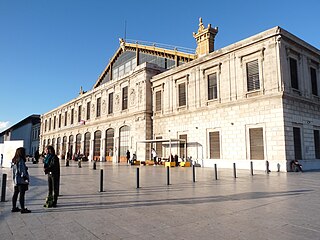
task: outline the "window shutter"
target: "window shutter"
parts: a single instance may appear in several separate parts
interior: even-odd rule
[[[217,99],[217,76],[215,72],[214,74],[212,74],[208,75],[208,100]]]
[[[109,96],[108,113],[109,114],[113,113],[113,93],[110,93]]]
[[[310,70],[311,80],[312,90],[312,94],[318,96],[318,92],[317,81],[316,69],[315,69],[311,67]]]
[[[320,137],[319,130],[314,130],[314,137],[315,153],[315,157],[316,159],[320,159]]]
[[[210,132],[209,134],[210,152],[210,159],[220,159],[220,136],[219,132]]]
[[[185,83],[182,83],[178,85],[179,97],[179,107],[181,106],[185,106],[186,104],[186,94]]]
[[[300,128],[296,127],[293,127],[294,146],[295,158],[295,159],[299,160],[302,159],[302,155],[301,140]]]
[[[126,110],[128,107],[128,87],[124,87],[122,90],[122,95],[123,93],[122,98],[122,110]]]
[[[156,94],[156,111],[161,111],[161,91],[157,91]]]
[[[250,159],[253,160],[263,160],[264,158],[264,153],[263,134],[263,128],[251,128],[250,130],[249,128],[250,147]]]
[[[96,113],[96,117],[100,117],[101,113],[101,98],[99,98],[101,97],[97,98],[97,104]]]
[[[251,62],[248,62],[246,66],[247,68],[247,90],[250,91],[256,90],[260,89],[259,72],[259,69],[258,60],[255,60]]]
[[[295,59],[291,58],[290,59],[290,67],[291,83],[291,87],[298,90],[299,88],[298,79],[297,62]]]

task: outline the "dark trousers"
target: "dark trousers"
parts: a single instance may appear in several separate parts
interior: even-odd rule
[[[27,189],[28,186],[26,185],[16,185],[18,186],[14,186],[14,191],[12,199],[12,207],[15,208],[16,208],[16,205],[18,196],[19,194],[19,200],[21,209],[24,209],[25,207],[25,193]]]
[[[60,176],[58,175],[48,174],[48,196],[53,196],[53,203],[56,204],[57,204],[57,202],[59,194],[59,181]]]

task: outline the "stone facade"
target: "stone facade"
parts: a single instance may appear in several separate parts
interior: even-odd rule
[[[130,73],[115,81],[110,81],[90,91],[81,94],[75,99],[43,115],[42,116],[42,139],[41,144],[42,150],[46,144],[52,144],[57,149],[63,149],[59,154],[61,158],[65,158],[68,152],[72,155],[78,152],[83,153],[85,148],[85,134],[89,132],[90,140],[90,150],[86,154],[89,160],[94,160],[120,162],[126,162],[125,154],[120,155],[120,129],[125,126],[129,129],[127,139],[127,149],[132,153],[137,151],[139,159],[146,158],[147,152],[144,145],[139,145],[137,150],[136,142],[139,140],[150,139],[152,136],[152,107],[150,78],[163,70],[154,65],[148,63],[144,63],[136,68]],[[111,152],[106,148],[106,132],[109,128],[113,130],[113,148]],[[95,138],[95,134],[98,130],[101,134],[98,155],[94,155]],[[127,87],[127,109],[122,109],[123,99],[123,89]],[[108,113],[108,107],[109,101],[108,97],[111,92],[113,95],[113,109],[112,113]],[[101,105],[101,111],[100,116],[97,116],[97,99],[100,99]],[[80,148],[76,150],[76,137],[78,133],[81,138]],[[62,146],[64,137],[66,137],[67,141],[65,148]],[[71,123],[71,116],[72,108],[74,115],[73,125]],[[81,119],[77,119],[79,115],[78,110],[81,105]],[[64,126],[65,116],[67,116],[66,126]],[[90,112],[90,119],[87,118],[88,111]],[[51,126],[49,131],[49,121],[51,121]],[[61,116],[60,125],[59,122],[59,116]],[[73,136],[71,142],[69,136]],[[89,110],[87,104],[91,105]]]
[[[94,133],[101,130],[100,153],[97,160],[110,160],[106,146],[106,130],[114,128],[114,153],[111,160],[115,162],[124,161],[123,151],[116,150],[121,146],[121,127],[129,126],[128,149],[132,152],[136,152],[139,160],[150,159],[150,146],[139,143],[144,140],[161,139],[186,139],[186,146],[176,142],[171,145],[155,143],[151,145],[157,148],[158,155],[163,158],[168,158],[170,154],[177,155],[184,160],[191,159],[205,167],[212,167],[215,163],[220,167],[232,168],[234,162],[238,168],[249,169],[251,161],[256,169],[265,170],[267,160],[272,171],[286,171],[290,169],[289,162],[297,157],[301,161],[305,169],[320,169],[320,163],[320,103],[319,98],[320,88],[319,79],[320,51],[279,27],[276,27],[221,49],[198,53],[198,58],[167,71],[154,65],[146,63],[138,66],[133,70],[119,79],[107,82],[85,93],[81,93],[79,97],[47,113],[42,116],[42,146],[53,139],[74,136],[73,145],[76,145],[75,135],[81,134],[81,149],[85,149],[83,135],[90,133],[90,152],[88,156],[91,161],[97,156],[94,152]],[[70,122],[71,109],[74,109],[74,119],[78,116],[77,111],[80,105],[86,107],[87,102],[92,103],[92,117],[82,125],[78,122],[46,131],[45,122],[62,116],[62,123],[66,111]],[[128,85],[128,109],[122,110],[121,105],[123,90]],[[108,95],[114,93],[114,112],[108,115]],[[101,117],[95,117],[95,101],[101,97]],[[201,31],[215,34],[213,38],[206,36],[212,43],[218,28],[212,29],[209,23],[207,31],[201,26]],[[85,117],[85,107],[81,111]],[[68,145],[64,153],[68,152]],[[63,148],[61,139],[59,143]]]
[[[300,144],[302,153],[299,159],[306,169],[320,168],[320,159],[316,158],[315,147],[320,143],[315,141],[314,130],[318,130],[320,125],[319,97],[311,93],[310,75],[309,68],[312,63],[316,71],[316,81],[319,82],[319,51],[279,27],[269,30],[227,47],[216,51],[182,66],[158,75],[151,79],[153,92],[161,92],[161,110],[155,108],[156,103],[154,94],[154,138],[180,138],[183,134],[187,139],[187,154],[203,166],[215,166],[231,168],[235,162],[238,168],[249,169],[251,160],[255,169],[265,170],[267,160],[271,170],[289,171],[289,162],[297,157],[295,147],[299,147],[299,143],[294,144],[293,127],[297,126],[301,132]],[[250,142],[250,129],[262,129],[263,155],[259,160],[252,157],[250,151],[250,147],[255,144]],[[259,87],[252,91],[248,91],[248,70],[246,64],[253,61],[257,61],[259,77]],[[298,71],[299,91],[291,86],[289,58],[292,51],[298,58]],[[219,142],[219,158],[210,158],[210,132],[218,132]],[[208,78],[209,74],[216,74],[217,97],[208,101]],[[179,85],[185,84],[186,94],[186,104],[179,107]],[[169,156],[168,149],[163,149],[164,155]],[[174,154],[179,154],[179,146]],[[316,90],[319,92],[319,83]]]

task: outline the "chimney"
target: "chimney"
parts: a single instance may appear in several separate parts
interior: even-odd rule
[[[197,42],[196,54],[198,58],[207,54],[214,51],[214,43],[215,37],[218,32],[218,27],[212,28],[210,23],[207,28],[205,28],[202,22],[202,18],[200,16],[199,21],[199,26],[198,31],[197,33],[193,33],[193,35]]]

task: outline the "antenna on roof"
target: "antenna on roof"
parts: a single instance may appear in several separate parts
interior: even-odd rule
[[[126,20],[125,20],[124,33],[124,39],[126,42]]]

